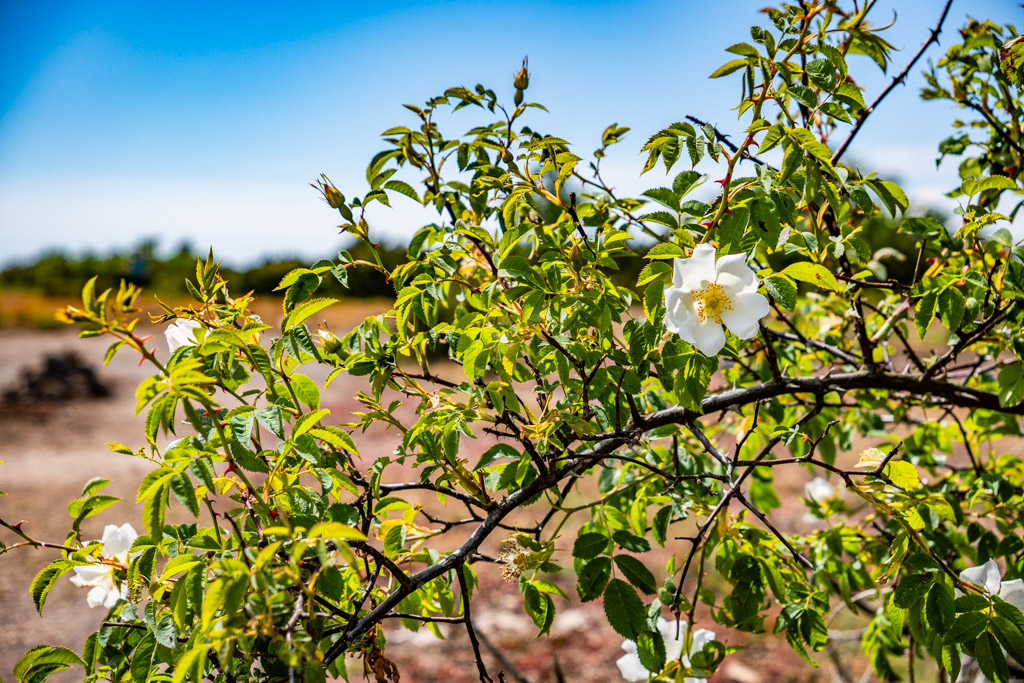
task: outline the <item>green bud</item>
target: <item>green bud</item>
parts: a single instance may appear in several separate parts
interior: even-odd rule
[[[522,67],[516,75],[514,81],[514,86],[517,91],[523,91],[529,86],[529,76],[527,67],[528,61],[528,57],[524,57],[523,63]],[[521,97],[517,92],[517,96]]]
[[[339,354],[342,350],[342,341],[334,334],[327,330],[321,329],[318,333],[321,348],[325,354]]]
[[[345,199],[344,195],[333,186],[325,184],[323,187],[323,193],[328,204],[333,208],[338,209],[344,205]]]

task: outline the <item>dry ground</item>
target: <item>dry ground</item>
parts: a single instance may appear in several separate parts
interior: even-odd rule
[[[99,376],[115,390],[112,398],[0,411],[0,483],[0,517],[9,520],[27,519],[25,529],[38,538],[62,542],[70,523],[64,508],[90,478],[100,476],[111,479],[108,491],[126,499],[84,524],[85,537],[98,537],[104,524],[128,521],[141,530],[140,509],[134,503],[135,486],[148,467],[144,461],[110,453],[103,442],[116,441],[135,447],[144,442],[142,418],[133,418],[135,387],[149,372],[138,365],[130,350],[123,350]],[[504,668],[507,681],[554,682],[559,667],[566,681],[620,681],[614,662],[621,654],[620,639],[605,622],[600,601],[584,604],[559,600],[552,638],[534,639],[535,627],[522,610],[521,599],[514,587],[500,581],[496,567],[477,564],[482,590],[474,604],[475,623],[486,640],[500,652],[505,664],[485,649],[485,659],[494,676]],[[0,556],[0,677],[10,678],[16,660],[33,645],[42,642],[77,649],[103,618],[102,609],[88,609],[83,592],[63,578],[50,594],[42,618],[36,614],[26,590],[34,574],[55,556],[51,551],[26,549]],[[445,681],[451,683],[478,680],[463,628],[446,628],[447,639],[440,642],[423,629],[417,634],[399,629],[390,634],[387,655],[399,665],[403,681]],[[802,681],[833,680],[834,668],[826,662],[817,671],[802,663],[778,636],[749,640],[742,635],[718,633],[731,645],[748,646],[731,656],[713,682]],[[41,331],[0,329],[0,389],[15,380],[22,367],[39,364],[47,352],[74,350],[99,369],[107,343],[101,339],[79,340],[73,330]],[[364,386],[360,378],[341,377],[332,386],[324,402],[338,420],[360,407],[351,397]],[[366,465],[394,448],[393,435],[373,434],[359,441]],[[799,524],[798,483],[793,481],[791,495],[782,495],[791,516],[789,527]],[[550,577],[574,597],[572,581]],[[482,549],[493,556],[501,539],[495,539]],[[352,680],[362,680],[361,668],[353,661]],[[859,664],[850,678],[858,680],[864,668]],[[372,306],[354,312],[363,315]]]

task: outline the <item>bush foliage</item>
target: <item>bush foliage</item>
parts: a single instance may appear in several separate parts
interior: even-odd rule
[[[930,660],[953,681],[967,665],[1000,682],[1024,662],[1024,546],[1019,531],[1024,465],[1003,439],[1019,436],[1024,403],[1024,265],[1006,230],[1021,178],[1020,58],[1015,28],[972,20],[928,73],[924,98],[953,100],[966,114],[937,152],[961,160],[956,227],[912,214],[898,184],[842,162],[849,144],[940,32],[950,5],[891,85],[868,102],[847,62],[857,54],[889,69],[891,46],[869,19],[871,6],[815,1],[771,9],[712,77],[733,77],[740,87],[738,145],[713,126],[692,119],[670,124],[643,144],[647,172],[668,174],[664,185],[636,198],[619,196],[601,180],[601,159],[629,130],[612,124],[590,158],[579,157],[565,138],[542,131],[532,115],[526,66],[516,75],[511,106],[486,87],[456,87],[409,110],[408,123],[384,131],[385,149],[369,162],[366,193],[346,196],[324,176],[317,186],[365,251],[291,270],[281,280],[284,321],[273,330],[256,317],[211,257],[199,261],[188,285],[194,304],[167,310],[157,323],[175,322],[170,356],[136,335],[131,284],[101,292],[90,281],[81,304],[59,314],[89,336],[112,335],[111,352],[140,353],[155,371],[138,389],[138,411],[146,411],[146,444],[110,448],[154,464],[138,489],[145,529],[126,552],[114,526],[106,544],[81,538],[80,523],[114,503],[94,480],[70,506],[72,529],[30,588],[38,609],[60,576],[92,577],[115,605],[80,653],[42,645],[24,656],[15,675],[37,681],[67,666],[82,666],[87,680],[315,681],[344,675],[347,654],[379,681],[398,679],[382,624],[392,618],[413,629],[458,622],[468,630],[482,680],[494,680],[479,652],[470,609],[478,574],[493,571],[516,583],[539,634],[546,634],[565,595],[554,575],[571,575],[580,601],[601,600],[611,628],[628,641],[642,671],[667,682],[710,676],[730,653],[725,636],[666,628],[664,619],[782,637],[811,666],[829,642],[829,612],[841,604],[863,621],[862,649],[878,677],[893,681],[914,661]],[[382,274],[397,293],[392,309],[341,336],[307,327],[312,316],[337,302],[321,289],[367,270]],[[365,208],[401,195],[436,208],[439,219],[415,233],[403,263],[388,262],[369,239]],[[796,470],[808,479],[806,507],[827,523],[806,534],[779,519],[778,469]],[[341,373],[366,378],[355,415],[333,415],[322,404],[323,390]],[[888,213],[909,262],[895,275],[885,265],[894,253],[870,231]],[[494,118],[458,137],[442,131],[443,116],[470,107]],[[638,237],[653,241],[640,274],[626,286],[614,278]],[[716,161],[721,192],[708,203],[691,198],[707,177],[684,166]],[[390,429],[402,437],[394,454],[377,453],[359,437],[370,429]],[[446,505],[440,518],[410,501],[411,492],[430,492]],[[0,520],[21,547],[43,543]],[[707,589],[703,576],[713,573],[729,588],[722,595]],[[474,438],[488,445],[479,458],[465,456]],[[168,524],[168,506],[195,519]],[[651,560],[656,546],[670,550],[666,566]],[[323,385],[311,379],[313,365],[330,371]],[[597,497],[573,497],[584,482]]]

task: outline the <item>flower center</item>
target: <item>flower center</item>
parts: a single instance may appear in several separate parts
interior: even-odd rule
[[[722,324],[721,316],[724,311],[733,310],[733,305],[722,286],[714,282],[709,284],[703,289],[695,292],[691,292],[691,296],[696,304],[698,315],[703,323],[711,318],[715,323]]]

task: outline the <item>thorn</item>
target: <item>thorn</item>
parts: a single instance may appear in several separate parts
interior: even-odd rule
[[[11,526],[13,527],[12,528],[18,531],[21,531],[21,528],[23,524],[27,523],[27,520],[24,520],[24,519]]]

